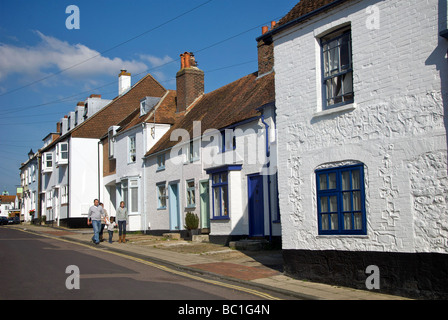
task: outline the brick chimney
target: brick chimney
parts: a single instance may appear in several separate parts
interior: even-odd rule
[[[119,73],[118,92],[119,96],[120,96],[128,91],[131,87],[131,74],[126,71],[128,70],[121,70],[120,75]]]
[[[262,37],[258,42],[257,46],[258,50],[258,75],[260,76],[268,73],[274,70],[274,47],[272,37]],[[269,30],[269,26],[262,26],[262,35],[266,34]],[[276,27],[276,22],[272,20],[271,25],[271,30]]]
[[[204,72],[197,68],[197,64],[194,57],[193,53],[189,52],[186,52],[180,55],[181,59],[181,70],[178,71],[176,75],[177,97],[177,112],[181,112],[186,111],[189,106],[198,98],[204,93]]]

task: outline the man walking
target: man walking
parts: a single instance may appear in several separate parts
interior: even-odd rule
[[[101,218],[103,214],[103,211],[102,206],[99,205],[99,201],[100,200],[96,199],[94,201],[94,205],[89,208],[87,222],[88,225],[92,224],[94,232],[94,234],[92,238],[92,240],[95,244],[99,244],[100,243],[99,238],[99,234],[101,226]]]

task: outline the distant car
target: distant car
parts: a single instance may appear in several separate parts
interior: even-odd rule
[[[8,224],[8,218],[4,216],[1,216],[0,219],[0,225],[3,225]]]
[[[8,222],[6,223],[11,224],[20,224],[20,218],[16,216],[17,217],[12,217],[8,218]]]

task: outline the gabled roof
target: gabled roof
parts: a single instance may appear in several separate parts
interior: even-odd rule
[[[285,29],[297,24],[301,23],[306,20],[316,15],[327,11],[333,8],[350,0],[301,0],[275,25],[277,26],[267,33],[257,38],[257,41],[264,38],[269,38]]]
[[[15,202],[16,195],[0,195],[0,203],[7,204],[9,204]]]
[[[176,91],[172,90],[167,90],[164,95],[156,106],[149,111],[146,115],[140,116],[140,108],[137,108],[123,120],[117,124],[120,128],[119,132],[120,131],[124,131],[142,123],[174,124],[176,116],[175,117],[176,109]]]
[[[110,127],[116,125],[124,119],[128,117],[131,113],[140,108],[140,100],[147,96],[162,97],[167,90],[149,74],[148,74],[139,81],[124,94],[115,98],[106,106],[83,122],[62,136],[56,139],[51,143],[40,150],[42,152],[50,148],[59,142],[64,140],[69,136],[80,138],[86,138],[99,139],[105,135]]]
[[[170,148],[176,145],[178,141],[170,141],[171,133],[176,129],[184,129],[188,131],[191,138],[193,133],[193,121],[201,121],[201,134],[208,129],[221,129],[251,118],[261,115],[257,108],[275,101],[274,72],[258,79],[258,73],[253,73],[233,82],[214,91],[203,95],[201,99],[188,109],[186,113],[176,114],[177,119],[174,125],[170,129],[145,156],[147,156]]]
[[[140,109],[140,100],[147,96],[162,97],[167,90],[149,74],[148,74],[136,84],[126,93],[116,98],[110,103],[71,131],[72,137],[81,138],[93,138],[98,139],[105,135],[111,126],[116,125],[135,111]]]

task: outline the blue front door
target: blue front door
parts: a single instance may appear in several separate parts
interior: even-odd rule
[[[264,236],[264,216],[263,181],[263,176],[259,175],[253,175],[248,177],[248,183],[249,213],[249,236],[254,237]]]
[[[170,226],[170,230],[173,231],[179,231],[180,229],[179,203],[178,198],[178,183],[174,183],[176,184],[169,184],[169,204]]]

